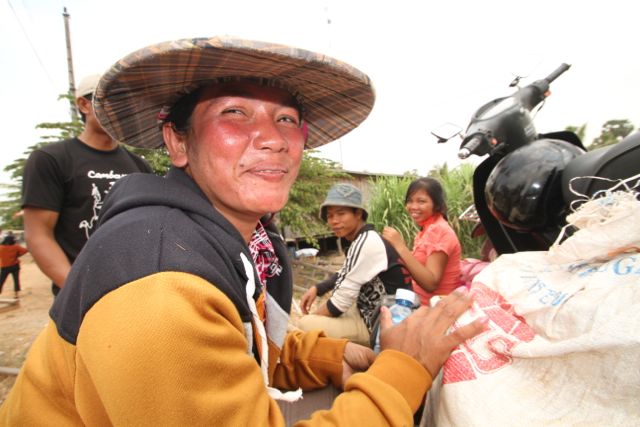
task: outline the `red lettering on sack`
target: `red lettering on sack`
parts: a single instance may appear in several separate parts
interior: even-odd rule
[[[445,369],[443,373],[443,383],[451,383],[472,380],[476,378],[473,367],[462,350],[455,350],[448,359],[454,363],[446,363],[450,365],[449,369]]]
[[[482,284],[474,284],[474,298],[479,307],[490,320],[487,330],[456,348],[445,364],[443,370],[443,384],[474,380],[479,375],[489,374],[512,364],[512,349],[522,342],[530,342],[535,336],[535,332],[526,322],[523,318],[515,313],[512,306],[498,293]],[[454,328],[462,326],[455,323]]]

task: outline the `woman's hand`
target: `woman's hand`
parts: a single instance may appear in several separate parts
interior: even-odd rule
[[[310,309],[315,300],[317,296],[317,290],[316,286],[312,286],[304,293],[300,299],[300,306],[304,315],[309,314]]]
[[[427,292],[434,292],[437,288],[443,276],[448,260],[448,255],[441,251],[434,252],[429,255],[425,264],[422,264],[413,254],[406,245],[403,238],[399,232],[392,227],[387,226],[383,228],[382,237],[390,243],[398,253],[408,271],[411,275],[413,280],[423,289]]]
[[[458,288],[451,294],[444,298],[433,308],[422,306],[402,322],[394,326],[392,321],[390,312],[387,307],[381,307],[380,340],[382,350],[393,349],[406,353],[421,363],[434,378],[455,347],[485,330],[488,318],[478,319],[449,333],[449,328],[463,312],[471,306],[472,300],[466,288]]]
[[[375,359],[375,354],[372,349],[361,345],[349,342],[346,345],[343,357],[343,363],[342,388],[349,378],[349,377],[355,373],[364,371],[368,369]]]
[[[405,247],[406,245],[402,236],[395,228],[389,226],[385,226],[382,233],[382,237],[388,241],[397,251],[400,251],[400,248]]]

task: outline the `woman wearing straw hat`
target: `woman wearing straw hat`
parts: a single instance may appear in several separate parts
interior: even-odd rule
[[[229,38],[180,40],[151,46],[133,53],[116,63],[101,79],[93,99],[97,118],[114,139],[139,147],[167,147],[173,167],[165,178],[137,173],[118,180],[104,203],[99,228],[83,249],[51,311],[51,321],[34,344],[10,394],[0,410],[0,425],[283,425],[284,421],[275,399],[292,400],[299,398],[298,387],[313,389],[332,383],[351,391],[336,399],[331,410],[314,414],[311,423],[357,425],[366,413],[373,424],[408,424],[440,366],[457,344],[483,330],[479,322],[446,335],[447,327],[471,304],[471,297],[459,292],[434,310],[418,312],[406,323],[392,329],[388,312],[383,313],[382,352],[373,363],[369,349],[315,332],[286,334],[292,292],[291,273],[283,242],[261,218],[283,207],[300,165],[303,148],[319,146],[342,136],[364,120],[373,106],[374,94],[367,76],[347,65],[321,55],[289,47]]]

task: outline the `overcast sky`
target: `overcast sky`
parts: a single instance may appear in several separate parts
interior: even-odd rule
[[[146,45],[177,38],[228,35],[288,44],[325,53],[352,64],[370,75],[376,88],[377,100],[371,116],[360,128],[322,149],[320,155],[339,162],[348,170],[394,173],[415,170],[423,175],[439,163],[457,164],[457,143],[437,145],[429,131],[444,122],[453,122],[465,128],[474,110],[489,100],[512,93],[508,85],[515,73],[529,76],[524,83],[546,76],[562,62],[570,63],[573,67],[552,85],[553,94],[536,118],[537,131],[562,130],[565,126],[588,124],[588,141],[597,135],[603,123],[610,119],[628,119],[640,127],[640,57],[638,53],[637,15],[628,1],[582,2],[497,0],[430,2],[407,0],[386,1],[252,0],[237,1],[59,0],[5,0],[0,3],[0,112],[4,122],[0,169],[4,168],[40,139],[35,124],[69,120],[69,104],[56,98],[68,90],[68,74],[62,10],[68,8],[76,85],[84,75],[102,72],[119,58]],[[8,182],[8,175],[1,172],[0,182]]]

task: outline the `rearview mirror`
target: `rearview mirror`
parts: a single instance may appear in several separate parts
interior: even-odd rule
[[[437,138],[439,143],[443,143],[458,135],[462,132],[462,128],[454,124],[450,123],[444,123],[431,131],[431,134]]]

